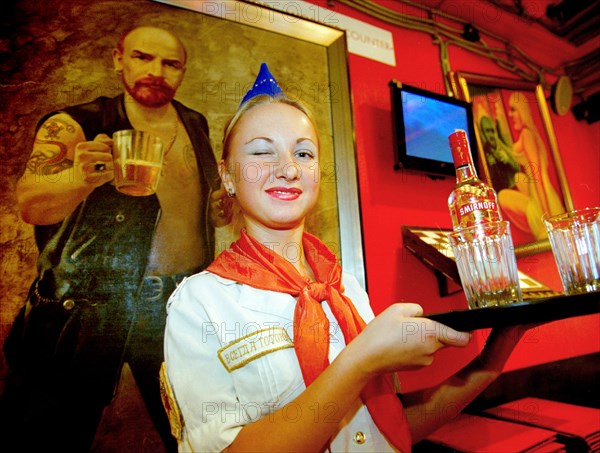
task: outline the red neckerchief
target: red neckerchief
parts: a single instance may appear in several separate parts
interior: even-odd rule
[[[341,281],[342,270],[336,257],[326,245],[313,235],[304,232],[302,243],[307,260],[315,274],[316,282],[301,276],[292,264],[242,231],[241,236],[229,249],[219,255],[207,270],[222,277],[264,290],[286,293],[298,298],[294,315],[294,346],[306,386],[310,385],[329,364],[329,321],[321,306],[321,301],[327,301],[348,345],[363,329],[365,323],[344,291]],[[411,451],[411,439],[407,420],[400,401],[395,393],[392,376],[388,374],[382,374],[372,379],[362,390],[361,398],[379,429],[390,442],[400,451],[407,452]]]

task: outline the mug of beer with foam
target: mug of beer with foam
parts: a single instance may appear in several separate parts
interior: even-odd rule
[[[123,130],[113,133],[113,155],[115,166],[115,186],[118,191],[125,194],[135,196],[146,196],[155,193],[160,177],[163,160],[164,148],[162,140],[157,136],[144,131],[134,130]]]

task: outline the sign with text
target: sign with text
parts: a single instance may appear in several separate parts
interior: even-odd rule
[[[310,20],[341,29],[346,31],[348,47],[349,52],[396,67],[393,38],[391,32],[339,13],[301,0],[260,0],[254,2],[291,15],[300,16]]]

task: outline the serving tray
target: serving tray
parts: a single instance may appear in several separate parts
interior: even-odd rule
[[[423,316],[441,323],[460,331],[470,331],[484,328],[548,322],[573,317],[592,314],[600,312],[600,291],[574,295],[561,295],[502,306],[459,310],[429,314],[424,314]]]

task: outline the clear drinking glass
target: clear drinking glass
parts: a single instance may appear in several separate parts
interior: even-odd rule
[[[558,269],[565,293],[569,295],[600,290],[600,207],[595,207],[571,211],[544,220],[548,233],[553,253]]]
[[[521,302],[522,298],[514,249],[508,221],[489,222],[468,228],[463,228],[448,235],[457,265],[463,288],[470,308],[486,307],[504,305]]]
[[[136,130],[122,130],[113,133],[113,155],[115,167],[115,185],[117,190],[128,195],[139,196],[146,196],[155,193],[159,180],[162,168],[164,147],[161,138],[147,132]]]

